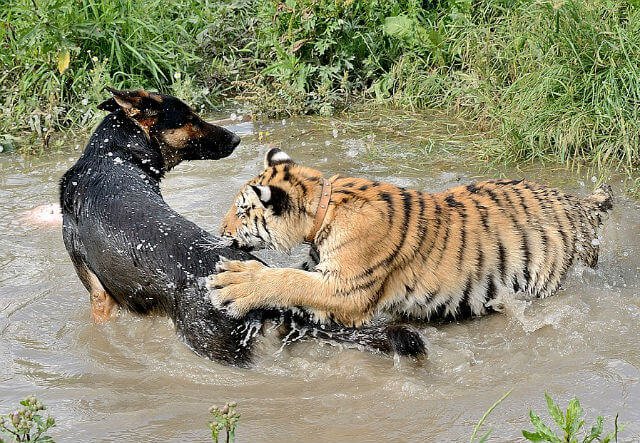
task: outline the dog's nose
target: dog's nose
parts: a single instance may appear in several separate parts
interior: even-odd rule
[[[230,143],[233,148],[237,147],[240,143],[241,142],[241,138],[235,134],[233,134],[231,139]]]

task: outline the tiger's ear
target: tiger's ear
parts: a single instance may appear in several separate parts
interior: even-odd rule
[[[290,206],[290,198],[282,188],[275,186],[269,186],[251,185],[251,188],[258,197],[265,208],[271,208],[276,216],[278,216],[285,212]]]
[[[265,154],[264,165],[265,169],[279,164],[291,163],[292,164],[294,163],[290,156],[286,153],[278,148],[272,148]]]
[[[263,204],[268,204],[271,198],[271,188],[268,186],[255,185],[251,185],[251,187],[258,197]]]

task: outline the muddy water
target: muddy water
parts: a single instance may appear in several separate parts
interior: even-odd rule
[[[59,229],[34,226],[20,218],[25,211],[57,200],[57,180],[80,153],[73,149],[38,160],[6,155],[0,157],[0,411],[4,412],[30,393],[42,398],[59,425],[50,433],[60,441],[207,441],[207,410],[210,405],[236,400],[242,415],[238,435],[239,442],[272,441],[288,442],[467,441],[477,420],[495,400],[511,388],[513,393],[492,413],[486,425],[494,429],[492,442],[519,441],[530,408],[543,412],[545,390],[565,404],[572,396],[579,396],[591,422],[599,413],[607,417],[605,427],[611,428],[616,412],[626,427],[619,441],[640,441],[640,206],[620,196],[604,231],[599,269],[575,269],[556,296],[532,303],[523,313],[515,305],[509,315],[499,314],[468,322],[425,328],[431,357],[422,365],[309,342],[279,353],[272,343],[263,343],[260,363],[252,370],[232,369],[198,358],[177,339],[169,321],[163,318],[138,318],[123,312],[105,326],[91,324],[88,299],[64,250]],[[299,161],[317,166],[330,174],[339,172],[368,176],[426,190],[437,190],[481,177],[498,176],[536,178],[584,195],[592,185],[589,177],[535,165],[522,170],[493,170],[468,162],[455,153],[457,143],[466,143],[454,127],[427,122],[402,123],[402,119],[320,120],[301,119],[257,125],[245,122],[234,127],[245,139],[233,157],[216,162],[197,162],[179,166],[163,183],[163,192],[170,205],[207,229],[214,230],[240,184],[259,170],[265,141],[277,143]],[[268,254],[267,259],[283,264],[300,259]],[[420,154],[411,155],[401,148],[409,146]]]

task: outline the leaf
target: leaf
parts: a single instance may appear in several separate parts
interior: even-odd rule
[[[554,433],[541,419],[535,412],[531,410],[530,413],[530,420],[536,431],[535,433],[546,440],[533,440],[536,441],[547,441],[553,443],[562,443],[562,440],[554,434]]]
[[[57,60],[57,67],[60,74],[64,74],[64,72],[66,72],[69,67],[70,63],[70,51],[68,50],[63,50],[58,53]]]
[[[614,431],[611,432],[604,437],[601,441],[601,443],[608,443],[612,441],[618,442],[618,433],[619,429],[618,420],[618,414],[616,414],[614,422]]]
[[[307,39],[301,39],[295,42],[294,42],[291,48],[291,52],[295,53],[296,52],[309,40]]]
[[[4,438],[8,439],[5,441],[10,442],[15,441],[14,436],[15,435],[13,435],[7,431],[0,429],[0,442],[4,442],[3,438]]]
[[[430,41],[434,47],[440,47],[443,42],[445,38],[443,34],[438,30],[437,29],[433,29],[428,32],[428,37]]]
[[[402,38],[408,36],[412,31],[414,27],[414,21],[406,15],[399,15],[401,16],[387,17],[384,22],[383,29],[384,33],[390,36]]]
[[[561,409],[554,401],[548,393],[545,393],[545,397],[549,413],[552,418],[556,424],[560,427],[564,429],[565,425],[564,415]]]
[[[542,442],[546,441],[545,437],[542,436],[538,433],[533,433],[522,429],[522,433],[525,438],[526,439],[533,442]]]
[[[491,429],[490,428],[478,441],[478,443],[486,443],[488,440],[493,430]]]
[[[32,420],[38,425],[39,429],[44,429],[46,426],[46,424],[42,416],[41,416],[37,414],[32,417]]]
[[[584,420],[580,420],[583,415],[583,410],[578,399],[574,397],[569,403],[566,413],[566,420],[564,429],[568,437],[573,437],[580,429],[584,424]]]
[[[583,443],[590,443],[594,440],[599,437],[602,432],[603,428],[603,418],[602,416],[598,416],[596,420],[596,424],[592,427],[590,432],[588,436],[587,436],[583,439]]]
[[[470,443],[474,441],[478,431],[484,422],[494,409],[511,394],[513,388],[504,393],[502,397],[495,401],[483,415],[474,428],[473,434],[470,439]],[[482,436],[479,442],[486,441],[492,431],[490,430]]]

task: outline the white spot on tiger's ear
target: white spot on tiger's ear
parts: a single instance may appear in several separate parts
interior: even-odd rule
[[[263,203],[267,203],[270,201],[271,197],[271,190],[269,186],[263,186],[259,185],[257,186],[252,186],[252,188],[256,194]]]
[[[274,166],[278,164],[287,163],[293,163],[292,158],[286,153],[278,148],[272,148],[267,152],[265,156],[265,160],[264,164],[265,168]]]

